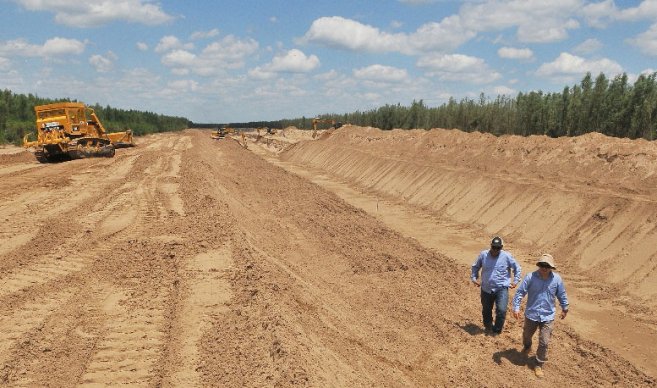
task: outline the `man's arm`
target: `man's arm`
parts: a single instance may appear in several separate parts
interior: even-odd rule
[[[516,319],[520,319],[520,308],[521,302],[525,295],[527,294],[530,275],[532,274],[528,274],[523,280],[517,290],[515,294],[512,302],[513,308],[513,315]]]
[[[479,271],[482,265],[482,254],[479,254],[479,255],[476,260],[473,264],[471,268],[471,280],[476,286],[480,286],[480,282],[477,281]]]
[[[517,262],[513,256],[510,256],[511,271],[512,269],[514,276],[512,283],[511,281],[511,288],[515,288],[519,283],[521,279],[521,267],[518,262]]]
[[[565,318],[567,314],[569,309],[569,305],[565,288],[565,286],[561,278],[560,277],[558,285],[557,286],[557,298],[559,302],[562,309],[561,315],[561,319]]]

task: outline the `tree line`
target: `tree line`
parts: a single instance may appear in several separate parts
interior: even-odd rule
[[[20,144],[25,134],[35,131],[35,124],[36,120],[34,106],[58,102],[70,102],[76,100],[64,99],[51,99],[41,98],[32,94],[15,94],[8,90],[1,90],[0,95],[0,144],[7,143]],[[110,132],[121,131],[131,129],[136,136],[153,133],[181,130],[190,127],[190,121],[182,117],[169,116],[143,111],[119,109],[97,104],[88,107],[94,110],[105,128]]]
[[[588,72],[578,84],[567,86],[561,92],[545,93],[541,91],[519,92],[515,98],[500,94],[492,99],[481,93],[478,99],[464,98],[458,101],[453,98],[438,107],[429,107],[421,100],[415,101],[409,106],[387,104],[375,109],[343,114],[321,114],[319,118],[389,130],[394,128],[407,129],[423,129],[438,128],[459,129],[467,132],[478,131],[498,135],[509,134],[525,136],[534,135],[544,135],[552,137],[575,136],[590,132],[596,132],[615,137],[655,139],[657,135],[657,72],[640,75],[633,84],[629,82],[627,73],[620,74],[609,80],[602,72],[594,79]],[[216,126],[216,124],[195,124],[184,118],[133,110],[125,110],[97,105],[91,106],[109,131],[131,129],[136,135],[181,130],[185,128]],[[0,91],[0,142],[20,144],[24,134],[33,130],[35,121],[33,106],[55,102],[32,95],[13,94],[8,90]],[[282,128],[293,126],[303,129],[311,129],[312,118],[302,117],[275,121],[259,121],[221,124],[236,128],[261,127]]]
[[[502,95],[491,99],[481,93],[478,99],[465,98],[457,101],[453,98],[438,107],[427,107],[422,100],[412,102],[411,106],[387,105],[367,111],[358,111],[346,114],[324,114],[319,117],[362,126],[371,126],[386,130],[395,128],[406,129],[423,129],[438,128],[459,129],[467,132],[478,131],[497,135],[508,134],[525,136],[532,135],[544,135],[552,137],[575,136],[590,132],[596,132],[615,137],[655,139],[657,132],[657,72],[640,75],[633,84],[629,83],[627,74],[619,75],[610,80],[602,72],[594,79],[588,72],[579,83],[570,87],[566,86],[562,92],[545,93],[541,91],[521,92],[514,98]],[[310,128],[311,119],[304,117],[280,121],[283,127],[293,125],[299,128]]]

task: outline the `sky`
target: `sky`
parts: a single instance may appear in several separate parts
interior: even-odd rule
[[[87,103],[185,117],[197,123],[221,123],[284,119],[371,110],[387,104],[409,105],[421,99],[429,108],[446,103],[450,97],[478,99],[481,93],[492,99],[499,95],[514,97],[521,91],[561,92],[564,87],[579,83],[588,71],[595,77],[602,72],[609,78],[626,72],[632,83],[640,74],[657,72],[657,0],[630,1],[540,0],[307,0],[0,0],[0,89],[47,98],[70,98]]]

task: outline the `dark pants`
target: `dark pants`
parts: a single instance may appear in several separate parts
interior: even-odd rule
[[[501,333],[505,322],[508,303],[508,288],[505,287],[490,294],[482,290],[481,291],[482,314],[484,327],[487,329],[491,329],[497,333]],[[493,322],[492,312],[494,304],[496,315],[494,325]]]
[[[539,330],[539,334],[538,338],[539,342],[536,354],[536,361],[538,366],[542,366],[548,359],[548,348],[554,321],[538,322],[531,320],[525,317],[523,332],[523,344],[525,348],[530,348],[532,344],[532,338],[537,329]]]

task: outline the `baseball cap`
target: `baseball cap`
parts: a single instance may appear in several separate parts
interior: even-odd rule
[[[503,246],[503,241],[501,237],[496,236],[496,237],[493,238],[491,242],[491,247],[498,248],[502,248]]]

